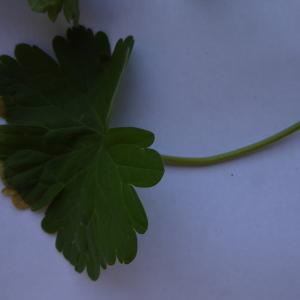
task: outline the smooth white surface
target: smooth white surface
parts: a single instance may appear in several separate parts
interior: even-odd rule
[[[167,168],[163,181],[153,189],[139,190],[149,217],[150,227],[146,235],[139,237],[139,255],[132,264],[114,266],[105,271],[98,282],[91,282],[86,275],[78,275],[54,248],[54,237],[48,236],[39,228],[42,215],[16,211],[8,199],[0,197],[0,300],[61,300],[65,299],[80,300],[161,300],[201,299],[206,300],[300,300],[300,135],[296,134],[279,144],[258,154],[236,161],[208,168]],[[113,125],[137,126],[153,130],[157,137],[155,148],[164,153],[186,155],[208,155],[242,146],[280,130],[300,119],[300,2],[295,0],[82,0],[82,23],[95,29],[107,31],[113,40],[131,33],[136,37],[136,46],[116,103]],[[44,15],[31,13],[24,0],[0,0],[0,53],[11,53],[15,44],[21,42],[34,43],[51,52],[50,40],[55,35],[64,33],[66,26],[62,18],[52,25]]]

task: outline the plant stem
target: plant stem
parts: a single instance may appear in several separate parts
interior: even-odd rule
[[[245,147],[239,148],[235,150],[207,157],[180,157],[176,156],[162,155],[163,160],[166,164],[170,165],[183,166],[207,166],[216,164],[235,159],[255,152],[286,137],[287,136],[299,130],[300,130],[300,121],[291,126],[267,138],[253,144],[251,144]]]

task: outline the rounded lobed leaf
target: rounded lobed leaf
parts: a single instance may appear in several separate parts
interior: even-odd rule
[[[148,131],[132,127],[120,128],[109,128],[109,119],[115,94],[122,74],[127,64],[133,45],[133,38],[120,39],[111,53],[108,37],[103,33],[95,33],[83,27],[77,27],[69,30],[66,37],[55,37],[53,44],[57,61],[37,47],[23,44],[16,47],[15,58],[7,56],[0,56],[0,87],[7,124],[0,126],[0,155],[4,165],[4,179],[9,191],[35,210],[47,207],[46,214],[41,226],[49,233],[57,233],[56,247],[75,268],[79,273],[86,269],[91,279],[97,279],[101,270],[116,262],[129,263],[137,254],[137,233],[144,233],[147,229],[148,223],[146,214],[134,187],[149,187],[155,185],[162,178],[164,171],[162,160],[157,152],[148,148],[154,141],[154,135]]]

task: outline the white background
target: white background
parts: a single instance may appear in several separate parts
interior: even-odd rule
[[[237,161],[206,168],[183,168],[167,167],[164,179],[154,188],[139,191],[149,217],[150,227],[146,235],[139,237],[139,254],[131,265],[117,265],[105,271],[97,282],[90,281],[86,274],[77,274],[54,247],[54,237],[46,235],[40,228],[41,214],[16,211],[7,198],[1,196],[0,207],[0,300],[7,300],[95,300],[158,300],[162,299],[245,300],[300,300],[300,135],[296,134],[265,151]],[[274,133],[300,119],[300,0],[82,0],[82,23],[96,30],[106,31],[114,43],[118,37],[134,34],[136,41],[135,49],[115,106],[113,126],[138,126],[154,131],[157,137],[155,148],[163,153],[183,155],[209,155],[242,146]],[[15,44],[20,42],[33,43],[52,53],[50,41],[55,34],[63,34],[67,26],[62,17],[54,25],[43,15],[32,13],[24,0],[0,0],[0,53],[12,54]]]

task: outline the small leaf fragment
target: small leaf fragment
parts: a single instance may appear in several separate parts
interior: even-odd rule
[[[77,23],[78,25],[80,12],[79,11],[79,0],[28,0],[29,4],[31,7],[33,11],[40,12],[44,13],[47,12],[50,19],[50,20],[55,21],[61,11],[62,9],[66,18],[68,22],[73,21],[76,25]]]

